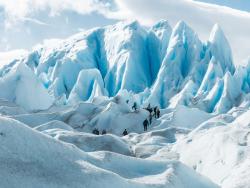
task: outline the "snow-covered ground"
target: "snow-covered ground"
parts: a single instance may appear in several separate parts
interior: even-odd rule
[[[182,188],[219,187],[228,188],[249,187],[250,180],[249,175],[250,135],[249,118],[250,110],[235,109],[224,115],[210,115],[198,110],[183,106],[172,109],[161,110],[162,114],[159,119],[154,118],[147,132],[143,132],[142,121],[147,118],[148,112],[141,108],[135,111],[121,103],[116,103],[111,99],[106,101],[98,104],[82,102],[74,106],[54,107],[48,110],[31,113],[25,112],[22,108],[11,103],[1,101],[3,112],[0,118],[1,159],[0,178],[0,187],[114,187],[165,187]],[[91,133],[94,128],[107,131],[106,135],[95,135]],[[126,137],[121,135],[125,128],[130,132]],[[196,114],[200,118],[195,118]]]
[[[37,47],[27,55],[3,66],[0,71],[0,187],[26,188],[41,187],[59,187],[109,188],[116,187],[128,188],[137,187],[202,188],[249,188],[250,182],[250,105],[249,101],[250,83],[250,67],[234,67],[230,46],[220,27],[215,25],[207,42],[200,41],[196,33],[184,22],[180,22],[172,29],[166,21],[161,21],[148,30],[135,21],[96,29],[77,34],[52,46]],[[159,118],[153,117],[147,131],[144,131],[143,121],[151,116],[146,108],[150,103],[152,108],[157,105],[161,108]],[[95,135],[91,132],[97,128],[101,133],[105,130],[106,134]],[[125,128],[129,134],[123,137]],[[136,109],[132,108],[136,102]]]

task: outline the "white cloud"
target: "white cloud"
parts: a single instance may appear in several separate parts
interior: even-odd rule
[[[141,20],[140,21],[145,24],[152,24],[157,21],[161,19],[165,19],[169,21],[171,25],[173,25],[180,20],[184,20],[186,22],[198,33],[202,40],[207,40],[209,36],[211,29],[215,23],[218,23],[223,29],[232,47],[236,64],[242,64],[244,60],[249,57],[250,53],[250,39],[249,35],[250,31],[250,13],[232,9],[227,7],[199,2],[195,2],[191,0],[123,0],[115,0],[116,4],[118,8],[118,11],[108,16],[115,16],[119,18],[129,18]]]
[[[0,0],[0,7],[3,7],[6,20],[5,19],[6,24],[5,22],[6,27],[10,28],[14,24],[17,22],[24,21],[28,19],[26,18],[32,19],[28,17],[37,11],[41,11],[49,8],[50,12],[50,16],[54,16],[59,14],[63,11],[67,10],[76,12],[80,14],[88,14],[94,11],[99,11],[97,12],[105,13],[108,9],[110,5],[108,1],[100,0]],[[40,24],[44,24],[37,20],[34,19],[32,20]]]

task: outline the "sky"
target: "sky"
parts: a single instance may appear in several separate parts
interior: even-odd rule
[[[250,12],[250,1],[248,0],[195,0],[197,1],[204,2],[208,3],[215,4],[223,6],[225,6],[236,9],[244,11]]]
[[[137,19],[144,25],[149,26],[162,19],[167,19],[172,27],[180,20],[184,21],[192,27],[203,41],[208,40],[210,32],[214,24],[218,23],[224,31],[233,50],[234,59],[236,64],[245,64],[250,55],[250,24],[250,0],[41,0],[0,0],[0,62],[4,60],[4,57],[9,57],[14,54],[23,53],[24,50],[31,50],[33,46],[49,39],[58,39],[65,38],[80,31],[89,29],[95,27],[99,27],[115,23],[121,20],[132,19]]]

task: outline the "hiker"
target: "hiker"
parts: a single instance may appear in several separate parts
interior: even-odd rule
[[[127,105],[129,102],[129,100],[126,100]]]
[[[152,122],[152,118],[153,116],[150,112],[149,119],[149,123],[151,126]]]
[[[128,135],[128,133],[126,129],[125,129],[123,133],[123,137],[124,136]]]
[[[151,106],[149,102],[147,109],[151,109]]]
[[[147,131],[147,128],[149,123],[147,119],[146,119],[143,121],[144,131]]]
[[[153,108],[155,118],[157,118],[157,111],[158,107],[156,106],[155,105],[154,110]]]
[[[95,128],[92,133],[96,135],[99,135],[99,130],[96,128]]]
[[[151,107],[150,103],[149,103],[147,108],[146,109],[150,114],[154,111],[153,110]]]
[[[157,118],[161,117],[160,116],[160,110],[158,108],[156,112],[157,114]]]
[[[150,114],[151,115],[153,111],[152,107],[151,109],[150,107],[148,110]]]
[[[137,103],[135,101],[133,106],[132,107],[132,111],[134,109],[136,112],[137,108]]]
[[[105,129],[102,131],[102,135],[108,134],[107,133]]]

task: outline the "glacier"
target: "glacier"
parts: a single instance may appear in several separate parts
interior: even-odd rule
[[[46,43],[35,46],[30,52],[16,58],[0,68],[0,156],[0,187],[26,188],[33,187],[66,187],[88,187],[92,188],[105,187],[118,187],[129,188],[133,187],[212,188],[249,188],[250,144],[250,102],[250,62],[245,66],[235,66],[231,49],[226,37],[219,25],[215,24],[207,41],[201,41],[195,31],[182,20],[173,27],[165,20],[161,20],[149,28],[136,21],[129,21],[81,32],[68,38],[51,43]],[[160,108],[160,118],[153,117],[147,131],[144,131],[142,122],[149,117],[148,106]],[[91,133],[95,129],[108,133],[97,135]],[[125,128],[129,134],[125,136],[121,135]],[[136,102],[137,110],[131,109]]]
[[[238,106],[244,101],[244,95],[247,95],[249,91],[249,66],[236,68],[234,65],[230,46],[221,28],[216,23],[207,42],[202,42],[194,31],[185,22],[181,21],[172,28],[166,20],[161,20],[150,28],[146,28],[140,25],[138,21],[124,22],[120,22],[114,25],[94,29],[80,33],[52,45],[40,45],[35,47],[32,52],[24,57],[4,66],[1,70],[1,78],[3,79],[8,76],[8,72],[17,64],[25,64],[32,72],[49,94],[55,103],[68,104],[74,104],[80,101],[91,101],[95,98],[100,97],[113,97],[125,90],[133,93],[137,95],[137,100],[139,104],[150,103],[153,105],[158,105],[163,108],[179,105],[184,105],[198,108],[210,113],[225,113],[233,107]],[[232,93],[230,85],[235,85],[240,86]],[[85,80],[85,74],[86,74],[89,80]],[[81,92],[83,86],[85,91]]]

